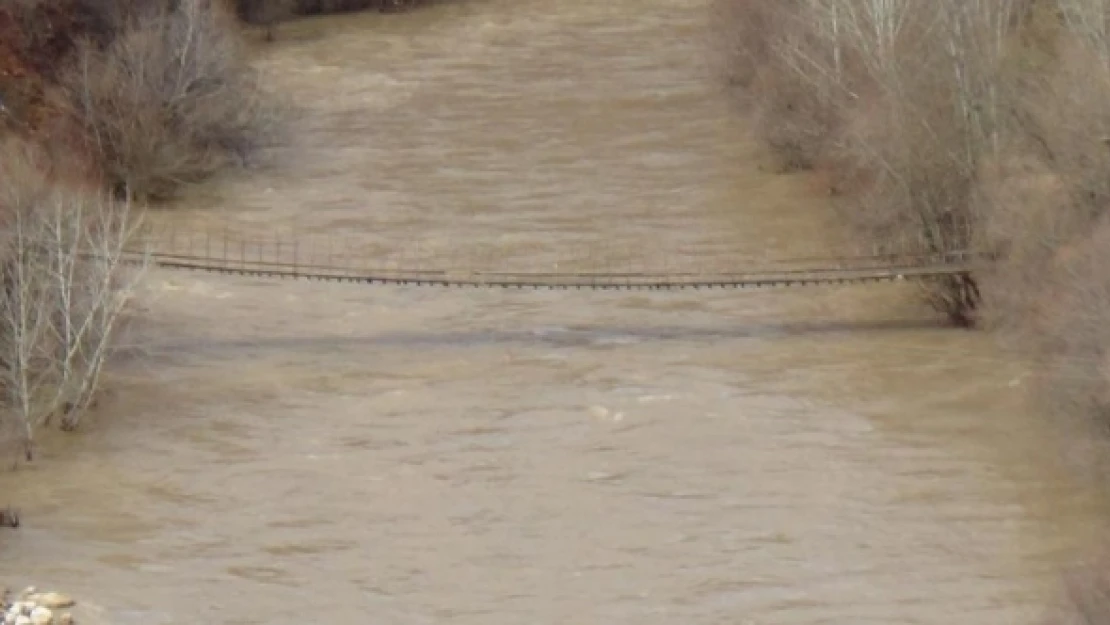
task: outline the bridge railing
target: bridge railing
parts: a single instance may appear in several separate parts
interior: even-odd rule
[[[489,246],[482,255],[460,253],[451,248],[431,250],[414,241],[386,242],[355,236],[323,235],[293,232],[264,236],[239,234],[230,229],[203,229],[189,230],[148,227],[128,245],[131,254],[148,253],[159,259],[184,263],[203,264],[247,271],[268,269],[348,275],[362,274],[451,275],[561,275],[656,276],[741,275],[755,273],[799,273],[820,270],[860,270],[898,267],[915,268],[945,265],[966,267],[979,261],[979,254],[961,250],[939,253],[898,253],[776,258],[763,255],[703,253],[699,250],[680,250],[668,256],[655,249],[643,249],[641,257],[618,258],[611,251],[585,248],[549,263],[521,257],[520,252],[500,253],[496,245]]]

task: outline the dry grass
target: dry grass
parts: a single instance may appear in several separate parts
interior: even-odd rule
[[[103,49],[89,42],[82,46],[75,64],[63,78],[65,108],[82,128],[109,184],[118,193],[141,198],[163,199],[171,196],[183,185],[205,179],[227,167],[245,164],[250,156],[277,136],[280,118],[252,68],[247,63],[238,37],[223,15],[204,0],[180,0],[173,9],[151,9],[129,18],[118,36]]]

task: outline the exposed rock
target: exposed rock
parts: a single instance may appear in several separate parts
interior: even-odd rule
[[[28,600],[39,606],[52,609],[72,607],[76,602],[68,596],[57,592],[45,592],[43,593],[34,593],[27,597]]]
[[[10,592],[6,589],[0,587],[0,625],[73,625],[74,621],[72,615],[67,612],[55,618],[54,609],[61,607],[69,607],[75,605],[75,601],[68,596],[58,592],[38,592],[34,586],[25,588],[16,600],[10,600]]]
[[[24,615],[29,615],[35,604],[21,600],[11,603],[6,612],[15,616]]]
[[[33,608],[29,616],[32,625],[51,625],[53,622],[53,612],[48,608],[40,605]]]

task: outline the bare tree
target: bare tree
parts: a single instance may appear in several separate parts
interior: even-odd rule
[[[26,455],[31,458],[35,430],[59,417],[62,429],[73,429],[97,392],[103,367],[111,352],[113,331],[146,263],[146,253],[126,252],[125,247],[133,238],[140,220],[130,204],[53,185],[31,164],[13,165],[9,160],[4,166],[5,184],[0,200],[6,223],[0,238],[0,391],[6,411],[18,424]]]

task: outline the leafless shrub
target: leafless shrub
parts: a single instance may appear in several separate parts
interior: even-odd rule
[[[295,0],[295,11],[300,14],[305,15],[333,13],[371,9],[383,12],[401,11],[412,8],[421,4],[428,4],[431,0]]]
[[[975,194],[982,161],[999,151],[1002,124],[1013,108],[1007,63],[1009,43],[1031,0],[937,0],[925,3],[914,0],[794,0],[778,3],[756,0],[733,0],[731,13],[743,40],[732,53],[736,68],[732,78],[743,85],[756,103],[757,124],[767,141],[793,169],[820,163],[833,167],[838,188],[854,187],[862,194],[843,201],[844,215],[862,235],[862,240],[888,253],[926,253],[938,255],[967,251],[976,228]],[[959,323],[970,323],[979,295],[976,283],[960,276],[933,284],[925,294],[931,303]]]
[[[1011,130],[1018,154],[986,190],[984,238],[1001,253],[986,292],[988,308],[1007,338],[1036,356],[1039,366],[1039,398],[1057,415],[1084,415],[1110,427],[1110,272],[1110,110],[1105,106],[1110,99],[1110,6],[1102,0],[1058,0],[1065,35],[1058,41],[1056,61],[1045,73],[1029,78],[1023,105],[1022,123]]]
[[[132,26],[135,20],[144,15],[172,10],[177,0],[67,0],[70,4],[66,8],[73,11],[75,20],[80,27],[81,34],[103,48]]]
[[[1030,349],[1039,362],[1039,398],[1051,413],[1092,417],[1104,432],[1110,427],[1110,322],[1110,274],[1106,273],[1110,262],[1110,223],[1101,219],[1088,237],[1061,253],[1056,260],[1042,269],[1035,294],[1027,284],[1021,291],[1033,300],[1022,323],[1027,334],[1022,337],[1023,346]]]
[[[206,0],[179,0],[171,9],[147,11],[131,20],[125,30],[103,50],[93,45],[84,45],[75,66],[63,80],[67,107],[84,129],[94,150],[100,155],[106,178],[118,192],[153,198],[168,198],[183,184],[202,180],[230,165],[244,164],[251,154],[272,139],[279,126],[276,111],[245,60],[236,35]]]
[[[271,41],[275,38],[274,33],[274,28],[277,23],[287,19],[293,15],[297,0],[235,0],[234,5],[237,16],[246,23],[265,27],[267,40]]]
[[[736,90],[744,106],[753,116],[753,125],[759,138],[765,142],[779,159],[784,171],[807,169],[815,166],[836,132],[850,91],[848,74],[837,32],[828,28],[826,0],[718,0],[714,10],[719,17],[718,44],[723,53],[725,78]]]
[[[765,65],[775,60],[774,47],[777,40],[785,31],[784,19],[797,11],[798,0],[715,0],[711,6],[710,32],[714,38],[714,47],[721,61],[720,69],[725,80],[731,85],[751,90]]]
[[[844,201],[845,214],[867,240],[892,253],[907,252],[944,256],[971,250],[979,224],[978,188],[983,162],[997,158],[1002,146],[1002,129],[1013,114],[1014,91],[1006,62],[1009,42],[1023,6],[1008,0],[937,0],[926,13],[915,12],[922,4],[908,2],[906,12],[892,20],[899,30],[873,40],[859,52],[877,93],[868,107],[857,106],[852,124],[841,145],[843,161],[853,170],[864,171],[872,183],[860,201]],[[959,275],[927,285],[925,296],[932,305],[963,326],[973,323],[981,295],[976,281]]]
[[[0,224],[0,420],[8,432],[15,431],[30,460],[35,430],[57,418],[62,429],[74,429],[98,390],[102,369],[111,351],[112,332],[145,262],[145,255],[126,255],[124,249],[138,222],[128,203],[60,187],[49,180],[36,153],[20,143],[6,143],[0,153],[0,207],[4,223]],[[138,271],[128,271],[124,264],[126,260],[138,260]]]
[[[314,15],[340,13],[367,10],[373,10],[384,13],[404,11],[425,4],[429,4],[431,0],[233,0],[232,4],[237,15],[243,22],[264,27],[266,40],[271,41],[275,39],[274,28],[279,22],[284,21],[295,15]]]

